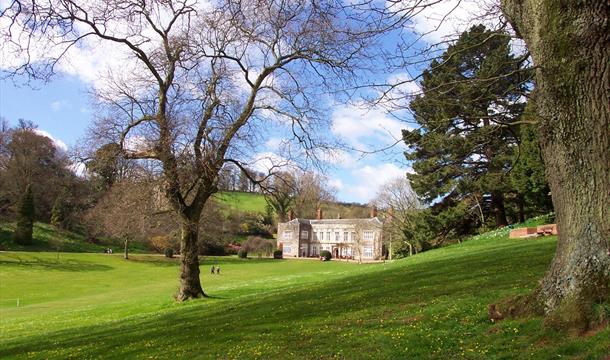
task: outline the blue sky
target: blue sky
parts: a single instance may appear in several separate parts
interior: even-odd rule
[[[49,84],[36,84],[36,90],[26,86],[15,86],[12,80],[0,80],[0,115],[15,125],[19,119],[31,120],[58,143],[72,146],[85,136],[87,128],[93,120],[93,109],[88,91],[96,82],[98,69],[107,66],[116,66],[120,58],[108,53],[114,49],[105,49],[101,46],[86,48],[75,48],[70,55],[68,61],[59,67],[61,75],[54,77]],[[404,158],[405,145],[400,143],[388,151],[365,156],[356,152],[342,151],[334,162],[324,173],[333,189],[338,201],[365,203],[373,199],[380,186],[386,182],[405,175],[410,169]],[[380,148],[397,141],[400,137],[400,131],[410,125],[399,121],[380,109],[367,109],[363,106],[338,104],[333,108],[329,116],[331,134],[354,148],[374,149],[369,145]],[[461,8],[454,11],[452,18],[447,18],[440,28],[424,37],[427,42],[435,43],[458,28],[463,28],[469,23],[466,19],[474,4],[464,0]],[[426,10],[417,16],[412,23],[413,28],[421,33],[436,29],[436,25],[450,6],[446,3],[457,3],[457,0],[447,0],[444,6]],[[274,153],[277,140],[272,135],[266,144],[265,152]],[[2,68],[10,68],[11,60],[2,55]],[[403,73],[390,76],[407,76]]]

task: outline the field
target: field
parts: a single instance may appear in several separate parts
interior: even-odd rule
[[[543,327],[541,318],[506,320],[494,324],[487,319],[487,304],[509,296],[525,292],[534,287],[551,260],[555,246],[554,237],[532,240],[508,240],[505,231],[487,234],[463,243],[392,262],[362,265],[332,261],[206,258],[202,265],[202,281],[210,298],[178,304],[171,297],[177,286],[177,260],[151,255],[134,255],[132,260],[124,261],[120,255],[6,252],[0,253],[0,358],[158,358],[365,359],[549,359],[553,358],[604,359],[610,352],[610,330],[606,328],[580,336],[550,330]],[[209,275],[209,266],[221,265],[222,275]]]

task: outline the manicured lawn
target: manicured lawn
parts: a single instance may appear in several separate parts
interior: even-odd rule
[[[202,267],[202,282],[211,298],[177,304],[170,298],[177,285],[177,261],[158,256],[136,255],[128,262],[118,255],[46,253],[0,253],[0,358],[186,358],[365,359],[546,359],[557,358],[602,359],[610,352],[610,331],[606,328],[581,337],[544,329],[540,318],[507,320],[494,324],[487,319],[487,304],[508,296],[525,292],[534,287],[552,258],[556,240],[552,237],[534,240],[509,240],[504,230],[495,236],[488,235],[460,244],[391,263],[360,265],[348,263],[289,260],[239,260],[235,258],[205,258]],[[209,275],[209,266],[221,264],[222,275]]]

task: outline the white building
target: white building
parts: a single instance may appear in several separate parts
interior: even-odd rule
[[[283,252],[284,257],[318,257],[321,250],[329,250],[334,258],[341,258],[371,260],[380,259],[382,255],[382,223],[377,217],[377,210],[373,207],[370,218],[362,219],[323,219],[321,210],[318,210],[317,219],[301,219],[290,216],[288,222],[278,224],[278,234],[277,245]]]

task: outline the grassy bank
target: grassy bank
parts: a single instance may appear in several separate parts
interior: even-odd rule
[[[493,324],[487,318],[487,304],[532,289],[545,271],[553,255],[556,240],[552,237],[530,240],[509,240],[504,231],[477,237],[470,241],[390,263],[365,265],[301,260],[239,260],[235,258],[205,258],[202,267],[202,283],[212,298],[176,304],[171,297],[177,286],[178,261],[157,256],[137,255],[127,262],[115,255],[94,254],[0,253],[0,306],[1,324],[0,357],[17,358],[257,358],[302,359],[338,358],[413,359],[536,359],[565,358],[602,359],[610,352],[610,330],[604,329],[579,337],[543,328],[541,318],[507,320]],[[209,266],[221,265],[221,275],[209,275]]]

